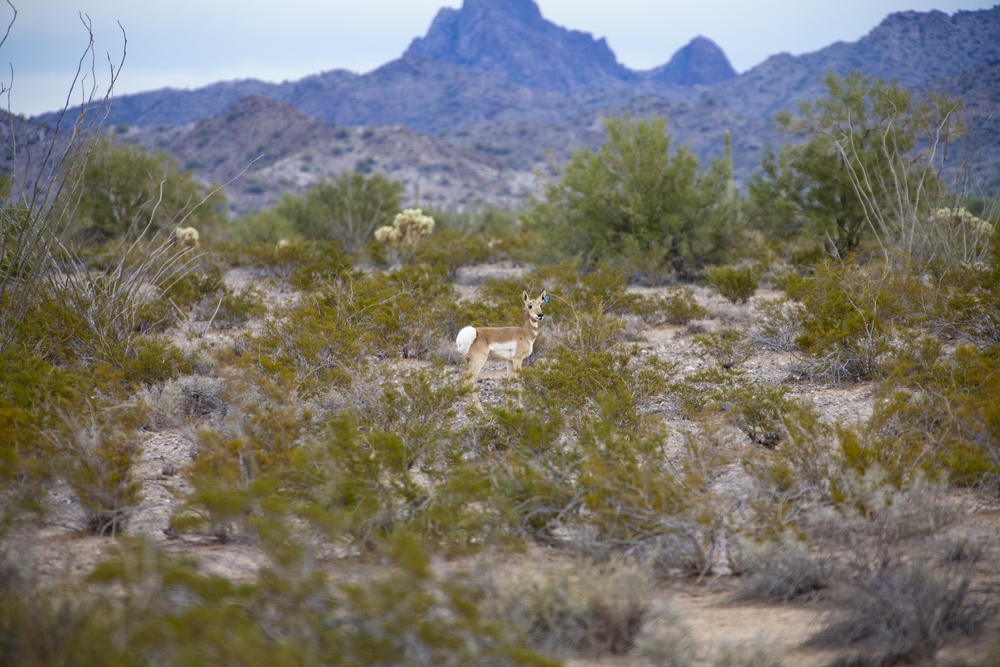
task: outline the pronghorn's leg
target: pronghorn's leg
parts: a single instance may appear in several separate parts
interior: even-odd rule
[[[523,407],[522,392],[522,386],[520,378],[520,374],[523,358],[514,358],[508,365],[513,372],[515,377],[515,384],[517,391],[518,401]]]
[[[476,387],[476,380],[486,362],[489,355],[488,351],[484,353],[476,350],[470,350],[467,359],[468,366],[467,366],[465,382],[470,392],[469,397],[469,402],[480,412],[484,412]]]

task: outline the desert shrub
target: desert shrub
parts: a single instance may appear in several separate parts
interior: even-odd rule
[[[755,343],[769,350],[780,352],[791,352],[797,349],[795,342],[802,333],[803,307],[800,303],[792,302],[782,298],[776,299],[762,299],[758,301],[754,319],[755,327],[751,334]]]
[[[643,626],[655,616],[649,598],[650,577],[641,570],[618,559],[599,565],[583,561],[536,571],[522,571],[508,581],[496,577],[491,586],[497,590],[491,604],[498,608],[496,614],[512,626],[519,628],[532,646],[544,652],[559,655],[583,652],[599,655],[603,654],[620,655],[630,653]]]
[[[138,234],[169,232],[181,222],[205,230],[224,226],[224,198],[218,190],[212,192],[195,180],[191,173],[179,169],[173,159],[162,152],[148,153],[140,146],[103,141],[96,144],[85,164],[80,201],[73,211],[73,219],[70,229],[77,237],[99,242],[120,237],[133,238]]]
[[[993,250],[988,261],[964,266],[959,270],[954,270],[947,281],[943,281],[946,288],[950,282],[952,288],[945,291],[946,297],[942,306],[934,315],[934,325],[945,331],[955,332],[976,344],[995,345],[1000,343],[1000,276],[1000,236],[994,234]]]
[[[642,356],[637,347],[618,346],[582,352],[565,344],[560,344],[548,353],[545,363],[533,367],[524,373],[527,390],[532,394],[530,401],[558,405],[566,414],[571,424],[579,425],[581,416],[587,413],[603,412],[618,428],[630,433],[640,433],[654,426],[644,414],[652,401],[665,392],[676,365],[660,359],[654,355]]]
[[[713,662],[713,667],[782,667],[782,661],[774,650],[759,642],[732,642],[726,641],[721,644],[718,655]]]
[[[848,580],[839,592],[837,610],[833,612],[826,626],[812,636],[808,642],[811,646],[863,647],[898,661],[914,659],[918,656],[933,655],[939,647],[952,638],[969,635],[980,627],[982,620],[971,592],[971,571],[960,568],[938,573],[921,564],[903,565],[892,564]]]
[[[670,383],[671,392],[686,415],[691,418],[699,418],[719,414],[747,435],[753,442],[769,447],[774,447],[784,438],[785,430],[784,419],[786,415],[795,411],[795,402],[787,396],[789,389],[779,383],[751,381],[742,371],[710,366]]]
[[[685,325],[694,320],[707,318],[709,314],[708,310],[696,302],[690,290],[682,287],[667,288],[664,294],[658,296],[653,300],[654,306],[651,310],[656,316],[647,316],[645,309],[639,312],[648,323],[655,324],[662,322],[677,325]]]
[[[455,405],[462,391],[452,377],[437,369],[409,369],[390,363],[372,369],[354,378],[350,386],[345,392],[345,408],[353,414],[362,428],[396,434],[402,438],[405,447],[410,453],[411,464],[419,462],[425,470],[439,463],[436,445],[445,445],[447,427],[455,416]]]
[[[995,348],[980,349],[960,344],[951,355],[942,354],[940,343],[931,338],[917,342],[908,355],[899,355],[897,364],[875,403],[874,436],[878,447],[897,453],[908,453],[908,458],[928,472],[944,472],[953,484],[996,486],[1000,478],[1000,356]]]
[[[568,525],[576,545],[588,553],[603,556],[618,550],[626,550],[644,558],[661,574],[703,575],[711,571],[719,538],[727,520],[725,507],[712,488],[731,458],[727,442],[686,433],[682,459],[669,467],[663,467],[664,436],[635,437],[617,431],[605,416],[598,415],[581,431],[577,447],[580,458],[577,471],[569,478],[580,498],[579,517]]]
[[[275,244],[284,239],[290,242],[300,241],[301,239],[295,231],[292,221],[282,216],[272,209],[268,209],[257,212],[251,212],[243,215],[229,226],[229,235],[239,244],[243,245],[259,243],[264,244]]]
[[[333,241],[351,256],[361,251],[372,237],[376,228],[390,223],[400,208],[403,185],[380,174],[367,175],[345,172],[331,181],[321,181],[303,195],[284,195],[274,210],[280,216],[291,221],[295,231],[310,240]]]
[[[163,664],[261,664],[347,667],[351,665],[492,665],[498,667],[554,667],[560,663],[529,648],[515,631],[481,612],[484,589],[460,577],[438,577],[430,567],[428,556],[415,541],[398,539],[382,548],[386,561],[385,574],[360,583],[329,581],[318,572],[267,567],[239,582],[202,572],[192,560],[174,555],[148,541],[124,540],[97,566],[85,583],[68,592],[0,588],[0,626],[16,631],[0,636],[0,655],[12,664],[125,665],[149,663],[150,659]]]
[[[177,250],[161,242],[146,244],[137,241],[119,249],[113,269],[106,273],[89,272],[84,266],[77,266],[45,289],[39,291],[32,305],[31,315],[19,324],[17,336],[22,339],[34,341],[39,353],[53,363],[66,367],[77,365],[98,379],[101,390],[117,393],[133,391],[143,383],[154,383],[174,377],[183,369],[186,360],[176,347],[148,333],[154,324],[149,317],[163,319],[172,314],[170,307],[148,286],[184,276],[194,258],[190,249]]]
[[[183,425],[195,425],[215,415],[225,416],[229,404],[222,398],[224,384],[221,379],[199,376],[185,376],[162,384],[145,387],[142,392],[141,397],[148,409],[149,416],[148,427],[154,429],[174,428]]]
[[[485,238],[480,234],[454,229],[440,229],[435,233],[433,242],[424,243],[418,247],[416,256],[419,261],[431,264],[443,265],[447,270],[446,275],[453,280],[459,268],[485,262],[496,252],[494,240]]]
[[[932,551],[936,561],[944,565],[950,565],[963,564],[971,566],[988,559],[990,550],[996,540],[991,536],[975,535],[967,532],[952,533],[936,537],[932,543]]]
[[[220,297],[203,299],[196,307],[192,313],[197,319],[205,321],[217,329],[228,329],[240,326],[254,318],[262,316],[267,312],[267,308],[262,289],[248,285],[237,292],[226,289]]]
[[[756,273],[752,267],[710,266],[705,269],[705,281],[721,295],[734,304],[742,304],[747,302],[756,292],[758,285],[758,279]]]
[[[557,529],[579,508],[580,500],[573,483],[578,475],[582,456],[578,449],[562,446],[563,417],[559,410],[549,405],[536,410],[491,408],[490,420],[471,426],[464,435],[462,446],[482,460],[477,474],[489,480],[495,496],[494,509],[505,514],[504,520],[513,533],[545,542],[552,542]]]
[[[547,187],[545,198],[524,215],[528,227],[542,238],[536,249],[548,260],[574,258],[588,272],[599,262],[614,265],[647,282],[660,281],[670,274],[688,274],[711,262],[723,261],[730,248],[732,218],[726,191],[730,176],[728,166],[719,160],[701,172],[693,153],[682,147],[671,154],[665,118],[639,119],[609,118],[606,123],[608,140],[598,151],[582,150],[575,152],[559,181]]]
[[[816,268],[815,274],[790,289],[789,296],[802,302],[802,334],[795,340],[798,347],[809,355],[813,373],[836,381],[873,379],[884,376],[888,357],[893,348],[894,338],[906,324],[906,316],[917,311],[909,305],[919,299],[920,284],[890,267],[873,264],[864,266],[836,263],[823,263]]]
[[[807,597],[830,587],[834,582],[836,573],[831,563],[809,553],[808,547],[800,541],[784,539],[756,544],[745,540],[738,546],[740,585],[730,596],[734,602],[786,602]]]
[[[60,412],[64,426],[50,435],[54,451],[59,458],[60,472],[72,489],[83,508],[87,528],[95,534],[115,536],[124,529],[132,512],[141,501],[141,483],[134,477],[134,467],[141,452],[138,429],[145,420],[145,414],[137,408],[124,406],[115,408],[86,401],[82,410]]]
[[[787,396],[788,388],[778,383],[763,382],[755,383],[739,381],[729,390],[724,392],[721,398],[727,418],[753,442],[768,447],[776,447],[784,439],[785,431],[783,420],[788,413],[794,411],[794,402]]]
[[[246,337],[246,349],[240,362],[286,383],[299,384],[299,390],[307,394],[347,384],[351,375],[369,360],[392,357],[427,358],[439,342],[442,333],[451,327],[457,332],[453,287],[444,279],[443,270],[419,265],[384,274],[346,276],[338,283],[328,283],[310,299],[305,299],[288,309],[281,318],[267,320],[259,334]]]
[[[7,530],[19,524],[33,521],[44,511],[45,483],[50,480],[53,473],[51,449],[45,435],[61,426],[62,422],[52,408],[53,404],[74,399],[91,388],[87,378],[71,369],[63,369],[47,361],[30,348],[15,347],[12,343],[0,357],[0,537],[4,536]]]
[[[206,298],[226,291],[226,287],[221,270],[218,266],[212,266],[204,271],[191,271],[182,276],[168,282],[161,287],[161,296],[182,310],[187,311]]]
[[[232,265],[254,267],[261,275],[287,284],[296,289],[309,290],[352,274],[353,262],[338,243],[325,240],[300,240],[294,239],[285,243],[257,242],[245,244],[231,244],[220,249],[221,256]]]
[[[755,351],[752,339],[746,332],[730,328],[723,328],[709,333],[695,335],[692,339],[697,347],[696,354],[705,361],[713,361],[720,367],[727,370],[736,368],[751,357]]]
[[[107,638],[112,631],[111,608],[105,600],[97,599],[83,585],[67,582],[58,587],[42,588],[27,571],[26,565],[5,554],[4,561],[0,567],[0,664],[34,667],[56,664],[72,666],[111,664]]]

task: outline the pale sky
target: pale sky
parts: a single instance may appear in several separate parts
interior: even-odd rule
[[[18,11],[6,42],[0,46],[0,81],[10,94],[1,103],[15,113],[30,115],[62,109],[67,100],[78,104],[82,88],[70,91],[73,75],[90,39],[79,14],[88,14],[94,30],[98,89],[108,85],[108,57],[118,64],[127,38],[124,66],[114,90],[117,96],[163,88],[196,88],[215,82],[251,78],[272,82],[289,81],[337,68],[364,74],[402,55],[413,38],[425,35],[439,8],[461,6],[461,0],[157,0],[0,0],[0,34]],[[990,8],[996,1],[948,0],[625,0],[584,3],[579,0],[536,0],[543,16],[558,25],[605,38],[621,64],[638,71],[665,64],[675,52],[699,34],[716,41],[739,73],[782,51],[797,54],[813,52],[838,41],[858,41],[891,12],[908,10],[953,12]]]

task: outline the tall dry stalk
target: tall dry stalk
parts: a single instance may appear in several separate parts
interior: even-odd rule
[[[3,200],[0,204],[0,353],[13,341],[14,326],[26,316],[42,291],[53,286],[59,279],[58,268],[66,250],[59,245],[59,233],[71,217],[82,191],[82,179],[86,162],[98,141],[100,132],[109,110],[114,87],[124,62],[127,40],[123,44],[121,57],[117,64],[108,57],[109,82],[102,96],[97,85],[97,61],[92,24],[89,17],[82,13],[80,17],[88,36],[88,44],[79,60],[62,110],[53,127],[36,128],[10,112],[10,99],[13,83],[0,82],[0,94],[7,98],[7,112],[0,127],[0,141],[13,157],[14,166],[3,189]],[[0,50],[6,42],[17,17],[16,7],[8,0],[7,4],[13,12],[0,44]],[[36,134],[35,141],[22,140],[22,134]],[[76,95],[80,99],[79,107],[72,105]]]

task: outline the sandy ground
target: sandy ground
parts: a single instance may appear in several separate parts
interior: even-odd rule
[[[731,577],[716,576],[700,581],[664,582],[653,594],[657,604],[665,605],[678,612],[697,647],[697,664],[711,665],[721,646],[727,643],[759,644],[780,655],[784,665],[809,667],[827,664],[835,652],[803,649],[802,642],[819,628],[821,610],[804,605],[738,605],[725,602],[734,584]],[[229,544],[168,535],[169,516],[190,488],[181,473],[196,452],[190,429],[169,428],[146,435],[143,453],[136,472],[143,485],[143,501],[130,518],[129,531],[146,534],[176,549],[196,552],[208,571],[235,578],[249,577],[264,563],[262,556],[247,545]],[[49,515],[43,529],[25,544],[25,557],[36,563],[36,572],[42,579],[85,574],[101,557],[110,541],[80,532],[81,513],[69,488],[59,484],[52,489]],[[874,386],[870,384],[825,385],[794,380],[800,363],[791,354],[759,352],[743,366],[753,377],[771,381],[787,381],[793,395],[810,399],[830,422],[865,419],[871,412]],[[696,369],[689,326],[660,326],[643,329],[638,344],[649,353],[678,363],[681,373]],[[756,301],[776,295],[764,291],[744,306],[736,307],[705,288],[694,287],[695,298],[713,314],[697,326],[699,331],[751,321]],[[978,498],[968,503],[967,525],[985,533],[1000,534],[1000,509],[994,501]],[[522,268],[505,265],[462,270],[456,287],[461,298],[474,298],[478,284],[488,277],[517,275]],[[231,333],[214,331],[191,322],[177,332],[174,339],[182,345],[210,347],[226,344]],[[489,362],[478,383],[484,402],[501,401],[498,391],[506,374],[502,363]],[[634,656],[600,658],[569,658],[566,663],[572,667],[649,664]],[[231,287],[240,289],[253,279],[247,271],[235,270],[226,277]],[[280,293],[267,296],[274,302],[286,302],[295,295]],[[957,645],[952,652],[959,656],[963,648]],[[456,382],[461,369],[454,367]]]

